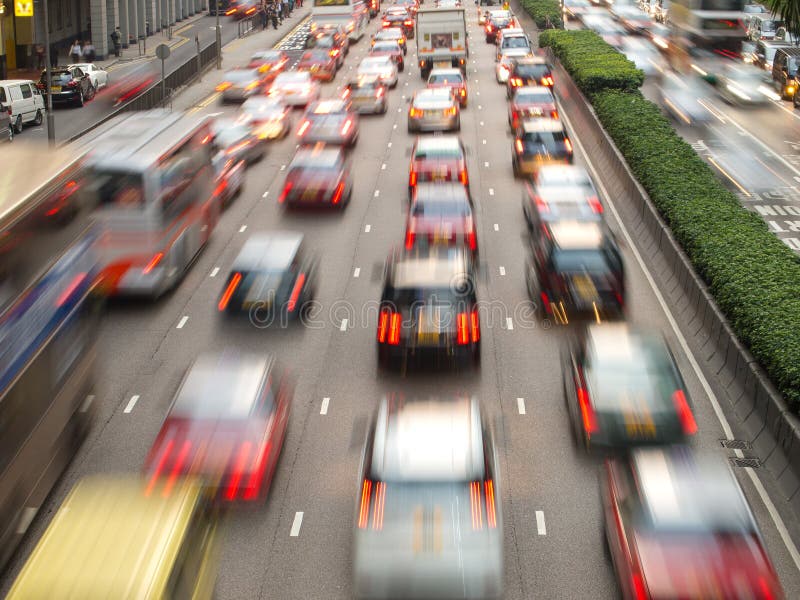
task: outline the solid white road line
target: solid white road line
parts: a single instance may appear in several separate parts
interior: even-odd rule
[[[323,397],[320,412],[321,415],[326,415],[328,410],[330,399],[329,397]]]
[[[543,511],[538,510],[535,513],[536,516],[537,530],[538,535],[542,536],[546,536],[546,530],[545,519]]]
[[[185,325],[189,318],[188,316],[184,315],[180,320],[176,328],[178,329],[182,329]]]
[[[358,278],[360,275],[360,268],[358,267],[357,266],[354,270],[353,275],[354,278]]]
[[[340,331],[344,332],[347,329],[348,319],[346,318],[342,320],[340,324]]]
[[[127,414],[131,413],[133,409],[140,397],[139,395],[133,395],[130,399],[124,410],[124,413]]]
[[[727,439],[734,439],[732,430],[715,394],[702,371],[677,324],[673,315],[644,262],[617,210],[611,196],[601,180],[592,162],[587,161],[588,166],[598,186],[613,214],[637,262],[642,270],[678,341],[685,355],[702,386]],[[786,527],[784,522],[757,476],[749,467],[745,471],[753,483],[759,496],[770,515],[797,569],[800,570],[800,554]],[[583,156],[589,156],[578,137],[575,140]],[[565,113],[560,113],[571,130],[572,123]],[[735,450],[736,455],[741,458],[744,454],[739,450]]]
[[[302,523],[304,512],[296,512],[290,532],[290,537],[298,537]]]
[[[214,267],[211,272],[209,276],[213,278],[214,277],[219,273],[219,267]]]
[[[521,415],[525,415],[526,413],[525,403],[524,399],[525,398],[519,397],[515,400],[517,400],[518,413]]]

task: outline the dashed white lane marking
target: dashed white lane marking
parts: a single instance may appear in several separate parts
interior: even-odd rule
[[[525,415],[526,413],[525,403],[524,399],[525,398],[519,397],[515,400],[517,400],[518,413],[521,415]]]
[[[300,532],[301,527],[304,513],[302,512],[296,512],[292,525],[290,532],[290,537],[298,537]]]
[[[487,161],[484,162],[484,167],[487,168],[489,167],[489,162]]]
[[[280,170],[280,171],[284,171],[286,169],[286,165],[285,164],[281,165]]]
[[[366,224],[364,230],[365,233],[369,233],[371,230],[371,226],[370,224]]]
[[[131,413],[136,404],[140,397],[139,395],[133,395],[130,399],[124,410],[125,415],[126,414]]]
[[[505,276],[506,275],[506,271],[504,266],[500,266],[499,268],[499,272],[501,276]]]
[[[374,194],[374,198],[375,196],[376,198],[380,196],[380,190],[375,190]]]
[[[393,129],[397,130],[395,129],[397,129],[397,124],[395,124],[393,125]]]
[[[188,316],[184,315],[180,320],[177,325],[176,329],[182,329],[185,325],[189,318]]]
[[[383,163],[381,166],[381,170],[386,170],[387,165],[385,164],[387,163]]]
[[[511,317],[507,317],[506,320],[506,328],[509,330],[513,330],[513,321]]]
[[[242,225],[239,230],[240,233],[242,233],[247,229],[247,225]]]
[[[480,121],[480,126],[484,126],[484,121]]]
[[[340,331],[344,332],[347,329],[348,319],[346,318],[342,320],[340,326]]]
[[[262,195],[262,198],[266,198],[269,194],[269,191],[265,191]]]
[[[494,195],[494,188],[489,188],[489,195],[492,196]]]
[[[402,112],[402,108],[398,108],[397,111],[398,113]]]
[[[482,143],[484,146],[487,142],[487,140],[486,139],[482,139]]]
[[[358,278],[360,275],[360,268],[358,267],[357,266],[354,270],[353,275],[354,278]]]
[[[390,148],[392,147],[392,142],[388,142],[387,147]]]
[[[214,267],[210,273],[210,275],[209,276],[213,278],[214,277],[218,274],[220,270],[219,267]]]
[[[536,515],[537,531],[538,535],[545,536],[547,532],[546,531],[545,519],[543,511],[538,510],[535,514]]]
[[[496,223],[493,225],[494,231],[499,231],[500,227],[499,229],[499,224]]]
[[[478,95],[479,97],[480,93],[479,90],[478,92],[477,90],[476,95]]]
[[[479,105],[478,108],[480,110],[482,110],[482,105]]]
[[[326,415],[328,410],[330,399],[329,397],[323,397],[322,402],[320,410],[320,414],[322,415]]]

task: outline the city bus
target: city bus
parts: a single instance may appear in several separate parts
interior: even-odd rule
[[[669,20],[673,31],[672,48],[674,55],[669,57],[673,66],[692,61],[690,53],[700,51],[712,52],[721,56],[734,59],[739,57],[743,42],[746,38],[745,14],[744,9],[747,0],[671,0],[669,8]]]
[[[326,25],[338,25],[343,27],[351,41],[357,41],[364,35],[369,21],[371,9],[364,0],[314,0],[312,13],[311,34],[316,28]],[[379,2],[375,10],[379,10]]]
[[[97,287],[108,295],[147,296],[155,298],[178,284],[208,240],[218,220],[225,183],[213,190],[212,148],[214,143],[209,117],[157,110],[119,115],[100,135],[91,140],[84,164],[83,191],[96,207],[95,218],[99,227],[98,254],[103,268]]]
[[[50,150],[17,142],[0,150],[0,293],[0,567],[6,564],[53,486],[78,449],[89,428],[93,407],[92,391],[96,333],[99,315],[97,296],[92,293],[99,267],[93,251],[96,236],[91,219],[92,207],[83,202],[79,187],[80,154],[71,149]]]

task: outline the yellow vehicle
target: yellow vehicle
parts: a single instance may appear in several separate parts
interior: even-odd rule
[[[117,599],[204,599],[212,597],[216,575],[216,521],[206,494],[198,483],[170,478],[146,488],[143,480],[136,477],[97,476],[84,479],[75,486],[55,516],[16,580],[7,600],[112,598]]]

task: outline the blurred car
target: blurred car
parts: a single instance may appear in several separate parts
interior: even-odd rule
[[[286,137],[291,127],[291,108],[285,104],[277,97],[258,96],[249,98],[241,105],[240,113],[246,117],[246,121],[250,124],[259,139],[276,139]]]
[[[421,182],[458,182],[467,187],[469,186],[469,178],[466,161],[466,151],[460,139],[456,136],[438,136],[434,137],[421,137],[417,139],[412,149],[409,173],[409,196],[413,197],[414,188]]]
[[[516,57],[508,55],[504,55],[495,65],[496,82],[504,84],[508,81],[509,75]]]
[[[224,77],[224,81],[217,86],[216,90],[221,93],[221,99],[223,103],[232,102],[242,102],[254,95],[258,95],[263,93],[266,83],[264,78],[258,69],[242,68],[236,68],[225,73]]]
[[[754,66],[744,65],[728,65],[722,74],[718,75],[715,89],[722,99],[731,104],[746,105],[757,105],[766,103],[771,100],[780,100],[780,97],[769,84],[766,74],[760,69]]]
[[[212,157],[212,164],[214,168],[216,176],[214,182],[214,196],[219,199],[222,209],[226,208],[234,198],[240,195],[245,179],[245,172],[247,165],[247,161],[242,157],[234,153],[229,155],[224,149],[218,149]]]
[[[662,101],[665,111],[676,120],[690,126],[702,126],[708,123],[712,116],[709,111],[701,102],[707,93],[707,85],[694,77],[687,77],[665,72],[661,82],[661,93]]]
[[[87,73],[96,92],[108,86],[108,73],[93,63],[75,63],[67,66],[67,69],[78,68],[86,74]]]
[[[319,101],[309,106],[298,128],[297,138],[301,144],[312,144],[319,143],[340,145],[352,147],[357,143],[359,128],[359,115],[351,110],[348,101],[341,99]]]
[[[327,82],[332,81],[335,77],[338,67],[338,62],[337,58],[330,55],[329,51],[322,49],[318,49],[305,52],[296,65],[296,70],[309,72],[314,79]]]
[[[313,80],[310,73],[305,71],[288,71],[279,74],[273,82],[268,93],[270,97],[279,99],[289,106],[305,106],[312,102],[316,101],[320,96],[320,87],[319,83]]]
[[[526,182],[523,194],[523,213],[530,230],[536,230],[543,224],[564,220],[587,221],[602,221],[604,209],[592,180],[584,167],[573,165],[548,165],[541,167],[531,183]]]
[[[647,35],[653,44],[661,53],[665,53],[670,49],[670,45],[669,41],[672,34],[669,26],[659,23],[654,23],[652,27],[647,30]]]
[[[212,122],[213,146],[218,152],[223,152],[227,156],[244,160],[248,165],[259,161],[266,155],[266,144],[259,138],[254,129],[247,120],[229,117],[227,118],[217,118]]]
[[[585,13],[586,13],[591,6],[590,2],[587,0],[564,0],[563,7],[564,21],[575,20],[580,21]]]
[[[377,336],[379,365],[383,368],[399,366],[404,369],[410,364],[419,364],[428,367],[480,365],[480,328],[476,289],[476,274],[472,254],[468,249],[455,246],[428,246],[394,251],[387,260],[379,314]]]
[[[417,91],[410,101],[410,106],[408,114],[408,132],[435,131],[460,131],[460,103],[454,98],[451,88],[443,88],[425,89]]]
[[[662,337],[633,327],[626,323],[588,325],[585,333],[573,340],[562,359],[564,395],[576,442],[587,449],[625,449],[639,445],[682,443],[697,432],[697,425],[689,403],[688,392],[672,355]]]
[[[353,550],[354,589],[356,597],[377,599],[400,598],[498,598],[502,596],[503,566],[503,528],[498,459],[491,427],[483,417],[478,399],[465,396],[410,399],[391,395],[380,400],[376,415],[369,426],[360,466],[360,478],[357,492]]]
[[[390,56],[368,56],[363,58],[357,69],[357,76],[373,76],[377,77],[391,88],[396,88],[398,81],[398,67]]]
[[[651,77],[663,71],[660,55],[654,46],[643,38],[631,36],[621,41],[620,50],[627,58],[633,62],[638,69],[642,70],[646,77]]]
[[[156,487],[146,486],[140,477],[101,475],[82,478],[71,490],[39,539],[6,598],[13,600],[27,600],[35,598],[167,598],[184,597],[207,600],[213,597],[222,541],[217,529],[219,521],[218,512],[211,507],[202,486],[197,481],[169,476]]]
[[[389,27],[378,30],[373,36],[371,44],[373,45],[381,41],[396,41],[400,46],[405,56],[407,53],[407,40],[402,28],[396,27]]]
[[[218,311],[227,316],[240,316],[249,319],[249,323],[261,329],[275,323],[284,327],[289,320],[298,319],[309,310],[315,297],[317,281],[317,258],[307,249],[303,234],[291,232],[256,233],[249,237],[234,261],[217,305]],[[248,411],[253,398],[248,398],[245,389],[238,389],[231,385],[230,389],[239,391],[234,402],[228,397],[226,404]],[[240,482],[239,490],[233,489],[232,501],[247,491]],[[258,491],[247,485],[251,494]],[[246,412],[241,416],[246,418],[250,413]]]
[[[349,39],[345,32],[339,28],[333,29],[328,29],[317,30],[314,34],[309,35],[306,41],[306,47],[322,50],[326,50],[329,54],[337,60],[337,68],[341,68],[345,58],[349,51]]]
[[[127,68],[120,74],[115,74],[113,82],[109,82],[106,90],[105,97],[110,99],[116,105],[124,104],[136,97],[156,82],[156,70],[154,62],[146,62],[148,63],[135,64]]]
[[[401,7],[406,9],[412,17],[416,15],[420,7],[420,3],[419,0],[394,0],[392,3],[392,8],[399,8]]]
[[[267,82],[272,81],[277,75],[285,70],[289,59],[288,55],[283,50],[268,50],[255,52],[251,57],[247,67],[250,69],[257,69]]]
[[[516,131],[512,156],[512,164],[514,173],[516,177],[535,174],[540,167],[547,164],[560,163],[565,164],[573,162],[573,148],[562,122],[556,119],[524,119]]]
[[[537,118],[558,119],[559,116],[554,95],[549,87],[533,85],[515,88],[509,104],[508,120],[511,131],[515,133],[522,119]]]
[[[516,27],[509,27],[499,31],[497,45],[496,60],[499,61],[505,53],[519,57],[528,56],[533,56],[533,51],[530,40],[523,29]]]
[[[597,33],[608,43],[616,48],[620,46],[622,40],[626,38],[629,34],[622,25],[616,22],[607,14],[593,14],[585,15],[582,20],[585,28],[594,30]]]
[[[556,323],[566,325],[574,317],[587,317],[598,322],[624,315],[626,293],[623,261],[615,239],[604,223],[596,221],[559,220],[542,223],[540,227],[531,231],[531,251],[526,271],[526,282],[530,298],[535,302],[541,301],[546,313],[554,318]]]
[[[540,57],[531,57],[529,58],[518,58],[512,64],[507,83],[507,96],[510,100],[514,94],[515,88],[527,86],[542,86],[552,88],[554,85],[554,79],[551,66],[547,63],[545,59]]]
[[[229,10],[226,15],[231,16],[235,19],[243,19],[255,16],[261,6],[259,0],[235,0],[232,7],[236,9],[232,14]]]
[[[95,89],[92,84],[90,76],[77,67],[68,68],[62,67],[51,69],[51,87],[48,91],[46,84],[46,72],[43,72],[37,87],[44,98],[46,103],[47,95],[51,94],[53,105],[69,103],[79,107],[83,107],[85,102],[95,97]]]
[[[382,114],[386,112],[388,108],[387,87],[378,78],[374,77],[361,77],[355,80],[350,81],[344,88],[342,92],[342,98],[350,102],[351,109],[355,111],[359,114],[369,113],[373,114],[378,113]]]
[[[262,502],[266,499],[282,448],[292,403],[292,387],[271,354],[248,354],[228,349],[220,353],[203,353],[189,367],[173,399],[167,414],[145,461],[144,470],[152,485],[162,477],[191,476],[207,482],[220,502]],[[262,269],[253,269],[246,276],[255,280],[249,287],[250,292],[269,286],[271,274]],[[248,283],[246,279],[239,285],[243,289]]]
[[[489,14],[484,26],[486,43],[497,43],[498,32],[503,29],[515,26],[513,16],[509,10],[491,10]]]
[[[644,12],[636,6],[628,5],[615,6],[613,8],[613,13],[615,17],[628,33],[637,34],[645,34],[653,24],[653,22],[648,13]]]
[[[629,457],[606,461],[601,478],[601,494],[604,512],[606,538],[623,598],[683,598],[691,600],[713,597],[782,600],[785,596],[758,529],[754,516],[730,467],[717,458],[706,456],[695,457],[688,448],[637,449]]]
[[[415,35],[415,23],[413,15],[404,9],[398,8],[389,8],[382,18],[382,28],[392,28],[394,27],[401,28],[407,39],[414,39]]]
[[[440,244],[460,246],[469,249],[474,255],[478,252],[477,234],[469,192],[463,184],[457,183],[419,183],[414,188],[406,224],[405,245],[409,250],[416,246],[428,246]]]
[[[429,89],[436,88],[447,88],[451,89],[455,98],[459,101],[461,108],[466,108],[468,101],[468,96],[466,78],[460,69],[456,68],[433,68],[430,73],[427,80],[427,86]]]
[[[283,189],[278,199],[278,203],[291,207],[328,207],[344,209],[350,201],[352,193],[352,180],[348,163],[343,150],[335,147],[300,147],[288,167]]]
[[[369,56],[387,56],[393,59],[398,67],[398,71],[404,71],[404,53],[399,44],[395,41],[381,41],[373,44],[369,52]]]

